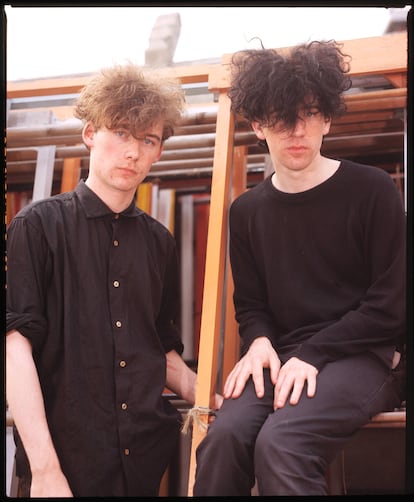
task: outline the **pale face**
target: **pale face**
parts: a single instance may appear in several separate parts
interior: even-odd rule
[[[312,169],[321,157],[320,151],[323,138],[329,131],[331,122],[327,119],[315,108],[311,108],[302,111],[293,130],[284,130],[282,126],[277,125],[272,128],[261,127],[257,122],[252,123],[253,128],[258,138],[267,141],[272,162],[276,170],[300,172],[309,168]]]
[[[83,132],[83,140],[90,150],[90,163],[87,184],[105,201],[125,197],[129,202],[137,187],[146,177],[153,163],[158,161],[162,153],[162,143],[163,123],[161,121],[142,133],[138,139],[134,137],[125,129],[109,130],[103,127],[97,130],[89,123],[85,125]]]

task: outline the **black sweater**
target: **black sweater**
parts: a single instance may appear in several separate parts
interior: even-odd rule
[[[294,355],[320,369],[326,363],[345,356],[372,350],[389,365],[395,347],[405,337],[405,288],[406,272],[405,215],[401,197],[391,177],[381,169],[342,160],[337,172],[322,184],[301,193],[284,193],[273,187],[270,177],[244,193],[232,205],[230,211],[230,256],[235,287],[234,298],[237,319],[243,344],[242,353],[246,351],[256,337],[265,336],[269,338],[282,360]]]

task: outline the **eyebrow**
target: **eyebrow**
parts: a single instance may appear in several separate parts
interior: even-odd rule
[[[138,135],[140,136],[135,136],[135,135],[131,133],[134,138],[137,139],[147,138],[151,138],[155,140],[159,143],[162,144],[162,138],[155,134],[151,133],[145,133]]]
[[[156,139],[157,141],[161,143],[162,142],[162,138],[155,134],[149,133],[143,135],[146,137],[148,137]]]

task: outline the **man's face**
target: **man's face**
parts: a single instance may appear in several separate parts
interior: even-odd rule
[[[294,127],[289,129],[278,123],[276,126],[269,128],[263,127],[257,122],[252,123],[253,128],[258,138],[267,142],[273,165],[293,170],[299,171],[311,165],[315,158],[319,156],[323,138],[329,131],[331,122],[322,115],[317,108],[302,108],[298,114],[298,118]]]
[[[96,130],[91,124],[87,124],[84,129],[83,136],[84,141],[90,150],[90,159],[89,174],[103,184],[114,189],[127,192],[133,192],[146,177],[153,163],[158,161],[162,153],[162,144],[163,122],[159,121],[136,138],[127,130],[122,128],[110,130],[104,127]]]

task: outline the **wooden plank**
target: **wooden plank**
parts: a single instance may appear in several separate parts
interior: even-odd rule
[[[44,96],[66,94],[77,94],[91,78],[94,74],[91,73],[85,76],[74,76],[44,79],[39,79],[19,81],[7,81],[7,99],[37,96]],[[171,67],[158,70],[167,76],[177,78],[184,84],[199,83],[205,82],[207,83],[211,69],[218,65],[201,64],[203,65],[194,65]]]
[[[80,178],[80,172],[81,158],[66,158],[63,162],[62,176],[61,183],[61,193],[70,191],[74,189],[78,183]]]
[[[385,76],[404,73],[407,71],[408,55],[407,49],[408,47],[407,32],[396,32],[385,35],[360,39],[337,41],[343,45],[342,51],[352,57],[349,76],[367,75],[383,75]],[[209,83],[209,90],[215,90],[225,89],[229,87],[230,78],[229,65],[232,57],[232,53],[223,55],[222,60],[222,67],[214,68],[210,76]],[[288,52],[290,47],[276,48],[281,52]]]
[[[406,428],[406,411],[393,411],[391,412],[384,412],[380,413],[372,418],[363,428]]]
[[[227,212],[229,204],[229,192],[233,149],[234,117],[230,110],[230,101],[226,93],[220,93],[219,98],[219,105],[217,119],[217,130],[214,156],[209,220],[206,257],[203,300],[200,335],[200,339],[195,410],[208,409],[211,396],[215,391],[218,351],[222,315],[221,317],[227,238]],[[198,445],[205,435],[205,430],[195,423],[193,429],[190,463],[188,491],[191,497],[195,476],[195,469],[196,465],[195,452]],[[198,415],[201,422],[206,426],[208,422],[208,414],[200,411]]]

